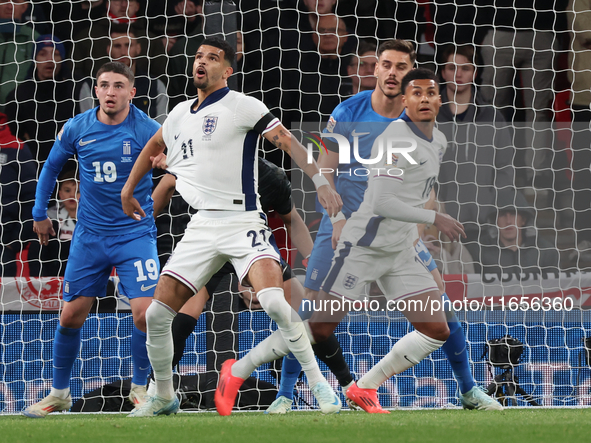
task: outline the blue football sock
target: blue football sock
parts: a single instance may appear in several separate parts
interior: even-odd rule
[[[302,369],[301,365],[293,354],[290,353],[284,357],[282,367],[280,385],[278,392],[277,397],[283,396],[290,399],[293,399],[294,388]]]
[[[134,325],[131,338],[131,353],[133,365],[133,372],[132,383],[144,386],[146,385],[150,369],[150,363],[147,352],[146,343],[146,333],[141,331]]]
[[[475,382],[471,372],[467,351],[466,339],[458,319],[452,309],[446,312],[450,332],[450,336],[442,347],[442,349],[446,356],[451,366],[455,377],[459,385],[460,393],[466,393],[475,386]],[[450,300],[445,292],[442,296],[442,300]]]
[[[290,399],[293,399],[293,395],[294,387],[302,370],[301,364],[299,362],[292,353],[290,353],[284,357],[282,365],[281,379],[277,397],[283,396]],[[303,301],[298,312],[303,321],[310,318],[313,312],[311,309],[304,311],[303,309],[304,305]]]
[[[63,327],[58,324],[55,334],[53,349],[53,388],[58,389],[64,389],[69,388],[70,379],[73,366],[80,350],[81,338],[81,328],[74,329]]]

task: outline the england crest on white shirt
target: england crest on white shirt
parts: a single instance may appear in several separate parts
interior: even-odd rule
[[[215,130],[217,125],[218,117],[216,116],[206,116],[205,118],[204,116],[203,127],[203,133],[206,135],[211,135]]]
[[[346,289],[351,289],[355,288],[359,278],[356,276],[349,273],[346,273],[346,274],[343,280],[343,287]]]

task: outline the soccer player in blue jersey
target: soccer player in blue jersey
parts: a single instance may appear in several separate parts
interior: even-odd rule
[[[388,124],[404,114],[400,85],[401,80],[414,66],[416,55],[412,43],[398,39],[384,42],[378,49],[378,62],[375,69],[377,81],[375,90],[361,92],[337,106],[331,116],[324,132],[340,134],[346,137],[351,147],[358,146],[360,158],[371,159],[371,151],[375,138],[382,133]],[[330,268],[336,245],[346,221],[359,207],[367,187],[367,176],[356,171],[363,166],[356,161],[352,151],[350,164],[339,164],[338,144],[329,138],[323,138],[329,153],[319,158],[319,166],[324,171],[335,171],[326,176],[341,196],[343,203],[342,212],[335,217],[323,215],[308,264],[305,283],[306,298],[315,300]],[[451,366],[460,388],[460,399],[465,407],[471,409],[498,409],[501,404],[484,395],[476,385],[471,373],[464,334],[457,318],[453,312],[447,312],[450,336],[442,348]],[[281,383],[276,401],[266,411],[272,414],[282,414],[291,409],[293,398],[293,387],[301,371],[296,360],[288,356],[283,361]],[[444,286],[435,263],[420,239],[416,246],[418,256],[433,274],[440,288]],[[344,392],[352,383],[346,385],[341,382]],[[322,347],[324,342],[316,343],[316,348]],[[335,354],[326,348],[327,355]],[[306,313],[299,313],[305,319]]]
[[[159,265],[156,246],[156,230],[153,217],[147,217],[138,222],[127,217],[121,208],[120,193],[136,159],[147,142],[158,130],[160,125],[130,103],[135,94],[133,72],[120,62],[106,63],[98,72],[95,89],[100,107],[88,111],[69,120],[58,135],[39,179],[33,211],[34,229],[42,245],[47,245],[50,234],[55,236],[51,221],[47,216],[47,206],[59,172],[70,157],[77,155],[80,174],[80,202],[77,215],[78,221],[74,233],[64,279],[63,293],[64,303],[55,335],[53,351],[53,381],[50,394],[39,402],[27,408],[22,414],[34,418],[43,418],[50,412],[68,410],[72,404],[69,386],[72,369],[81,345],[81,329],[96,298],[105,295],[109,276],[114,266],[117,270],[123,291],[129,297],[134,323],[131,341],[131,347],[134,370],[130,400],[138,406],[145,402],[147,377],[150,367],[146,349],[146,330],[145,313],[151,301],[159,276]],[[149,172],[142,177],[134,193],[146,214],[152,214],[152,178]]]

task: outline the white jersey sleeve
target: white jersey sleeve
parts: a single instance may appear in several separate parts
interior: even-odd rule
[[[238,101],[236,105],[234,119],[236,127],[248,131],[253,130],[262,135],[280,124],[279,119],[273,117],[266,105],[256,98],[248,96],[242,96]]]
[[[358,211],[354,213],[345,226],[341,238],[355,245],[372,247],[390,251],[401,250],[412,245],[417,236],[416,222],[433,222],[435,211],[427,211],[422,208],[428,200],[432,188],[436,182],[440,163],[445,145],[445,140],[434,129],[434,137],[430,140],[419,134],[402,119],[391,123],[374,144],[371,158],[375,160],[373,164],[367,166],[371,172],[366,193]],[[414,146],[413,150],[396,149]]]

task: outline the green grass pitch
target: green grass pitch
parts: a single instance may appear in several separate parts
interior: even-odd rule
[[[222,417],[212,413],[180,413],[176,416],[135,419],[131,419],[122,414],[94,415],[54,414],[44,419],[30,419],[18,416],[0,416],[0,441],[8,443],[58,443],[88,443],[93,442],[112,443],[116,442],[141,443],[163,442],[170,443],[201,442],[206,443],[245,443],[332,442],[336,443],[405,442],[520,442],[578,442],[591,441],[591,409],[546,409],[529,408],[494,412],[451,410],[395,411],[388,415],[372,415],[361,412],[345,411],[337,415],[326,416],[318,412],[293,412],[284,416],[267,416],[262,413],[236,413],[229,417]]]

